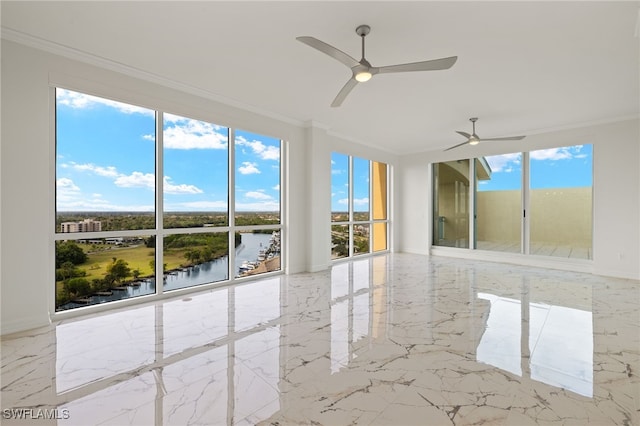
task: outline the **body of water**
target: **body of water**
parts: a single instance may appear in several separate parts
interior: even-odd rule
[[[228,280],[229,276],[228,266],[229,258],[225,257],[173,272],[165,277],[163,290],[167,291],[209,283]],[[272,234],[248,233],[241,233],[241,243],[236,249],[235,267],[232,272],[235,276],[243,262],[253,262],[257,260],[260,250],[265,250],[269,245]],[[82,304],[71,302],[61,306],[56,310],[65,310],[83,306],[98,304],[155,293],[156,279],[149,279],[140,282],[138,286],[127,286],[121,290],[113,290],[113,294],[108,296],[89,296],[90,303]]]

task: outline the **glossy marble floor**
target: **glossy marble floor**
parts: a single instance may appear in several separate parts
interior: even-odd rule
[[[327,425],[368,424],[383,425],[548,424],[639,425],[640,417],[640,282],[592,275],[418,255],[391,254],[342,263],[325,272],[273,277],[180,298],[68,321],[2,340],[2,424],[153,425],[210,425],[251,424],[280,425],[316,424]],[[32,409],[26,416],[54,414],[60,419],[48,421],[16,420],[13,409]]]

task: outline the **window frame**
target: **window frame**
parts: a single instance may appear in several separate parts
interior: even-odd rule
[[[179,115],[185,118],[203,121],[214,124],[211,120],[203,117],[209,114],[200,110],[176,113],[163,102],[156,101],[148,102],[136,100],[136,96],[127,94],[114,88],[101,88],[97,91],[93,84],[70,84],[67,78],[54,78],[49,81],[49,105],[50,117],[49,136],[52,148],[50,152],[50,182],[53,187],[49,199],[52,220],[50,235],[49,258],[54,260],[56,251],[55,242],[69,240],[76,241],[90,238],[100,239],[112,237],[155,237],[155,266],[154,281],[159,282],[158,277],[163,277],[163,245],[165,236],[176,234],[213,233],[228,233],[228,279],[165,291],[162,285],[155,285],[155,293],[125,298],[104,303],[93,304],[66,310],[56,310],[56,300],[57,296],[54,261],[49,268],[51,275],[48,286],[50,318],[57,320],[97,312],[108,311],[119,308],[229,285],[259,278],[283,275],[286,268],[287,253],[286,238],[287,219],[286,196],[288,160],[286,156],[288,142],[284,138],[265,134],[249,125],[243,126],[241,130],[279,140],[279,191],[278,195],[279,211],[279,224],[235,226],[235,173],[235,131],[240,127],[220,124],[228,128],[227,168],[228,174],[228,203],[227,208],[228,226],[185,228],[164,228],[164,174],[163,153],[164,149],[163,120],[164,113]],[[65,233],[59,232],[56,225],[57,209],[57,153],[58,149],[57,136],[57,123],[58,117],[56,93],[58,89],[67,90],[155,111],[155,168],[154,211],[155,227],[151,229]],[[236,277],[235,256],[235,233],[254,230],[270,230],[279,231],[281,246],[279,270],[242,277]]]
[[[390,252],[390,230],[391,226],[390,211],[390,184],[391,166],[387,163],[385,163],[336,151],[332,151],[331,156],[335,155],[347,156],[348,174],[348,204],[347,221],[333,221],[333,209],[331,209],[330,216],[330,229],[334,226],[347,226],[348,229],[349,247],[347,256],[334,258],[331,247],[330,252],[331,261],[334,262],[369,256],[377,254]],[[354,161],[355,157],[368,162],[368,218],[367,220],[356,220],[354,216],[355,211],[354,204],[355,196]],[[384,182],[385,188],[385,219],[374,219],[374,214],[373,189],[374,184],[373,173],[374,163],[380,163],[385,165],[386,169]],[[359,225],[368,226],[369,230],[368,243],[368,250],[365,252],[356,253],[354,247],[354,227]],[[382,250],[373,251],[374,227],[378,224],[385,224],[385,236],[386,248]]]

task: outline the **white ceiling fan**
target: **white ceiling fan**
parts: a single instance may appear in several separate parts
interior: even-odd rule
[[[475,129],[475,123],[478,119],[477,116],[469,119],[472,123],[473,127],[472,134],[467,133],[462,131],[457,131],[455,132],[467,138],[467,141],[453,146],[444,150],[447,151],[467,144],[472,145],[476,145],[480,142],[487,141],[498,141],[517,140],[521,140],[525,138],[525,136],[516,136],[497,138],[481,138],[476,134]]]
[[[389,73],[438,70],[448,69],[453,66],[457,59],[457,56],[425,61],[403,64],[378,67],[372,66],[365,58],[365,38],[371,29],[369,25],[361,25],[356,28],[356,33],[361,37],[362,43],[362,59],[358,61],[347,54],[332,46],[313,37],[307,36],[296,37],[296,39],[301,42],[326,54],[342,63],[350,68],[353,74],[338,94],[331,105],[332,107],[336,107],[340,106],[346,97],[359,82],[366,82],[373,76],[380,73]]]

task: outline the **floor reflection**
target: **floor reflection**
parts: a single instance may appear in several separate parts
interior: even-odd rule
[[[2,340],[2,408],[54,408],[68,410],[69,418],[57,420],[57,424],[145,425],[229,424],[416,424],[427,420],[434,424],[498,423],[503,424],[553,423],[600,424],[640,424],[637,409],[640,399],[640,282],[610,279],[591,275],[415,255],[389,254],[336,263],[330,271],[267,278],[146,305],[64,321],[52,326]],[[30,424],[5,417],[2,424]]]
[[[478,298],[490,302],[490,311],[485,331],[477,348],[477,360],[492,365],[520,376],[526,374],[533,379],[589,397],[593,396],[593,329],[591,312],[560,306],[556,306],[530,302],[528,308],[519,300],[501,297],[486,293],[478,293]]]

